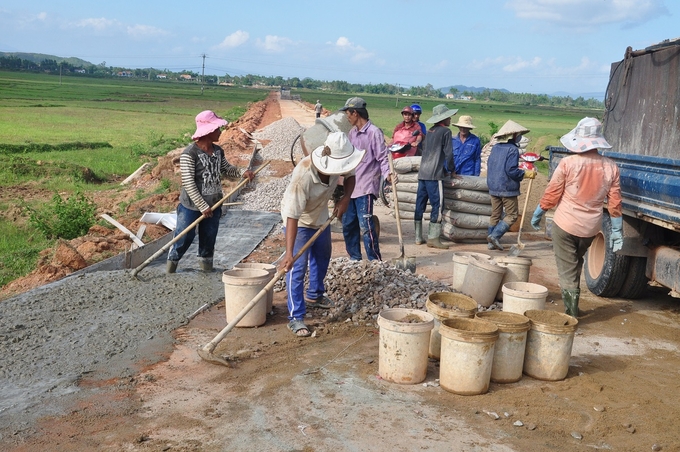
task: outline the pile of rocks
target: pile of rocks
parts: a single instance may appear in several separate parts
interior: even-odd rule
[[[285,118],[271,124],[264,128],[252,133],[255,138],[264,142],[269,141],[260,151],[261,156],[266,160],[290,160],[291,148],[297,137],[305,130],[294,118]]]
[[[238,196],[237,201],[244,204],[231,207],[237,209],[259,211],[280,211],[280,207],[284,192],[290,181],[291,177],[290,174],[280,178],[275,178],[262,183],[256,181],[248,185]]]

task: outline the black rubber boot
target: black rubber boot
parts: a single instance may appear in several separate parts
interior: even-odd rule
[[[505,249],[501,243],[500,245],[500,238],[510,229],[510,225],[501,220],[493,229],[493,230],[487,237],[487,242],[492,244],[496,249],[503,251]]]
[[[578,309],[580,294],[580,289],[563,289],[562,292],[563,301],[565,308],[565,313],[573,317],[578,318],[579,316],[579,307]]]

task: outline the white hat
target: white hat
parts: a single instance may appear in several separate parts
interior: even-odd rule
[[[357,150],[349,141],[347,135],[343,132],[333,132],[328,135],[323,146],[317,147],[311,154],[311,159],[314,166],[319,172],[328,175],[341,175],[346,174],[354,170],[360,163],[365,153],[365,150]]]
[[[530,130],[523,126],[509,119],[498,131],[493,137],[498,138],[515,134],[516,133],[525,134],[530,132]]]
[[[560,141],[570,152],[581,153],[594,149],[608,149],[612,147],[605,139],[602,133],[602,125],[598,119],[587,117],[582,119],[572,131],[561,137]]]
[[[452,125],[461,128],[474,129],[475,127],[472,122],[472,117],[468,115],[464,115],[459,118],[458,122]]]

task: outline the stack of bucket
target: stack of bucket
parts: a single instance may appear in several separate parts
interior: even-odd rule
[[[260,293],[276,274],[276,268],[273,264],[255,263],[238,263],[233,269],[223,272],[222,278],[225,292],[225,307],[227,323],[236,318],[243,309]],[[266,321],[267,313],[272,312],[273,298],[273,286],[235,326],[240,327],[255,327],[263,325]]]

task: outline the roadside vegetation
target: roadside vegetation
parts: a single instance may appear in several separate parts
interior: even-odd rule
[[[263,100],[271,89],[207,85],[202,90],[200,84],[128,78],[61,77],[57,75],[0,71],[0,182],[0,282],[0,287],[32,270],[41,250],[51,247],[59,234],[46,233],[29,217],[75,204],[86,207],[96,192],[119,189],[118,183],[146,162],[155,162],[156,157],[188,144],[195,127],[194,118],[199,111],[211,109],[233,122],[246,112],[250,103]],[[495,130],[510,118],[531,129],[530,151],[540,152],[548,145],[558,145],[560,136],[567,132],[584,116],[601,117],[601,110],[512,104],[490,101],[455,101],[438,98],[396,95],[360,93],[367,101],[371,120],[391,138],[393,127],[401,120],[400,110],[403,106],[418,102],[423,108],[422,122],[429,118],[433,107],[440,103],[459,109],[458,116],[471,115],[476,128],[474,132],[486,143]],[[353,93],[323,91],[300,88],[293,91],[305,101],[314,104],[319,98],[326,109],[336,111]],[[166,180],[149,192],[139,192],[137,199],[178,188]],[[57,205],[55,194],[63,205]]]

